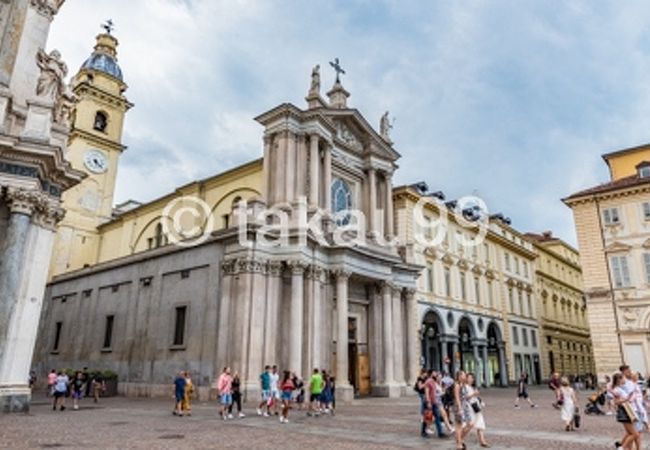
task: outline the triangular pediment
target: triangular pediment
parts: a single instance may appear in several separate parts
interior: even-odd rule
[[[606,252],[610,253],[619,252],[625,252],[630,251],[632,247],[629,245],[619,242],[614,242],[605,248]]]

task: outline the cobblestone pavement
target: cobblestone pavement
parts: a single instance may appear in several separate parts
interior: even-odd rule
[[[246,407],[247,417],[226,422],[217,419],[217,403],[195,403],[192,417],[175,417],[171,415],[171,400],[118,398],[103,399],[98,406],[85,399],[79,411],[54,412],[44,398],[35,399],[30,415],[0,415],[0,448],[14,449],[33,448],[137,448],[141,449],[178,448],[300,448],[357,449],[428,448],[455,449],[454,440],[423,439],[418,436],[417,401],[415,397],[399,399],[370,398],[357,400],[351,405],[340,405],[335,416],[307,417],[303,412],[292,410],[289,424],[282,424],[274,417],[256,417],[253,404]],[[611,416],[583,416],[583,426],[576,432],[564,432],[558,412],[551,407],[552,395],[548,390],[537,388],[531,390],[532,399],[540,404],[534,409],[522,403],[521,409],[513,409],[513,389],[485,390],[482,396],[487,405],[485,412],[488,439],[495,449],[612,449],[614,441],[622,435],[622,429]],[[467,440],[467,448],[479,448],[474,432]],[[579,398],[581,406],[585,403],[586,393],[580,393]],[[650,440],[646,433],[643,439]]]

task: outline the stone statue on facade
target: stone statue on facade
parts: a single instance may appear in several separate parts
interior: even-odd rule
[[[53,102],[54,110],[54,122],[65,126],[69,125],[71,114],[76,98],[70,87],[65,82],[65,78],[68,72],[67,65],[62,61],[60,53],[54,49],[49,55],[40,48],[37,53],[37,64],[41,71],[41,73],[37,81],[36,94],[40,98]]]
[[[382,116],[380,120],[380,134],[382,138],[388,142],[392,142],[390,138],[390,132],[393,127],[393,124],[389,118],[389,111],[386,111]]]
[[[315,94],[317,95],[320,94],[320,65],[316,65],[312,70],[311,79],[311,84],[309,92],[310,95]]]
[[[65,86],[64,81],[68,71],[67,65],[61,59],[61,55],[57,50],[53,50],[49,55],[43,50],[39,49],[36,56],[37,64],[41,71],[41,73],[37,81],[36,93],[38,97],[55,102],[58,97],[61,96]]]

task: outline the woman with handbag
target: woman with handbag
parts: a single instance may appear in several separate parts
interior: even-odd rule
[[[638,419],[630,403],[631,400],[634,395],[633,391],[628,393],[624,388],[626,380],[622,373],[615,373],[612,379],[612,392],[614,396],[613,402],[616,407],[616,420],[623,425],[626,434],[621,441],[615,443],[617,449],[632,450],[636,442],[640,450],[640,435],[634,424]]]
[[[470,420],[476,430],[480,446],[486,448],[492,447],[486,441],[484,433],[486,428],[483,412],[484,405],[479,396],[480,392],[476,387],[474,374],[467,374],[467,399],[469,406]]]
[[[577,400],[574,389],[570,385],[570,381],[565,377],[561,377],[560,396],[563,401],[561,407],[561,419],[565,424],[565,431],[574,431],[574,416],[577,403]]]

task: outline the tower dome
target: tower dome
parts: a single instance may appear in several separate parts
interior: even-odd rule
[[[116,50],[118,43],[117,39],[110,33],[110,28],[107,28],[107,32],[100,34],[96,37],[97,42],[91,55],[81,66],[81,70],[91,70],[104,73],[120,81],[124,81],[121,69],[117,63]]]

